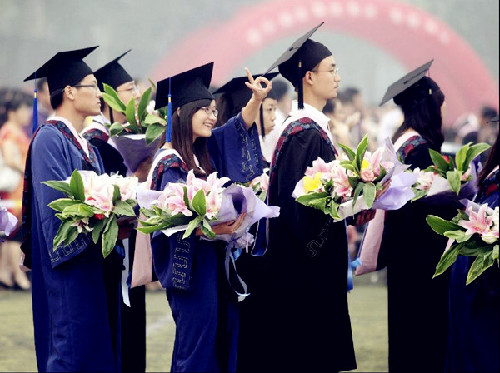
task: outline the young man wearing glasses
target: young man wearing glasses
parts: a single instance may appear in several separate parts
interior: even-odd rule
[[[101,158],[92,145],[79,135],[86,117],[99,114],[101,94],[91,68],[82,60],[97,47],[83,49],[58,53],[24,81],[46,77],[55,114],[42,123],[34,135],[28,151],[25,175],[25,188],[23,194],[23,239],[24,265],[32,270],[32,296],[35,345],[38,371],[116,371],[117,367],[112,345],[102,264],[103,259],[100,245],[95,245],[89,235],[79,235],[70,245],[53,248],[53,240],[61,223],[48,203],[63,197],[63,193],[41,183],[52,180],[64,181],[76,170],[91,170],[101,174],[103,170]],[[119,238],[124,238],[124,232],[120,227]]]

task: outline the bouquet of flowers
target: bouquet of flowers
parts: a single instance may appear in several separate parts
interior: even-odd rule
[[[341,220],[360,211],[372,208],[388,210],[399,208],[414,196],[410,186],[414,184],[416,178],[405,171],[408,166],[399,162],[391,143],[387,141],[386,146],[378,148],[374,153],[367,152],[367,139],[366,135],[354,151],[348,147],[340,144],[344,152],[340,158],[328,163],[320,158],[312,162],[312,167],[308,167],[303,178],[297,184],[293,194],[297,202],[320,210],[329,215],[335,220]],[[382,190],[385,183],[391,181],[391,187],[387,190],[386,194],[390,192],[390,198],[377,198],[377,192]],[[398,182],[392,185],[392,181],[397,177]]]
[[[48,206],[57,211],[56,215],[62,222],[53,241],[53,250],[62,245],[67,245],[74,241],[79,234],[86,234],[91,232],[93,242],[97,243],[102,235],[102,249],[103,257],[107,257],[111,252],[116,244],[118,233],[118,217],[136,217],[133,207],[137,205],[136,192],[138,181],[136,177],[122,177],[118,175],[110,176],[106,174],[98,175],[92,171],[81,171],[75,170],[70,178],[65,181],[48,181],[43,183],[52,188],[62,192],[67,196],[51,202]]]
[[[103,83],[103,99],[111,108],[124,114],[127,119],[126,123],[115,122],[110,125],[109,129],[118,149],[124,158],[126,164],[131,171],[135,172],[140,162],[149,156],[154,154],[159,143],[160,138],[166,127],[166,120],[148,109],[148,104],[150,103],[152,95],[152,87],[148,88],[142,95],[137,105],[135,98],[133,98],[126,104],[120,100],[116,91],[107,84]]]
[[[457,152],[454,159],[441,154],[431,149],[429,151],[433,165],[423,170],[415,167],[414,172],[417,176],[417,181],[413,187],[415,195],[413,201],[425,196],[432,196],[445,191],[453,191],[458,195],[462,188],[469,189],[475,184],[476,174],[476,169],[472,162],[473,159],[491,147],[484,142],[473,145],[469,143],[460,148]]]
[[[222,193],[225,185],[230,179],[226,177],[218,178],[215,172],[209,175],[206,180],[196,177],[191,169],[188,174],[186,183],[168,183],[162,192],[150,191],[146,192],[149,197],[139,196],[139,203],[142,213],[147,219],[140,222],[142,226],[137,229],[145,233],[150,233],[160,230],[167,230],[167,236],[184,229],[183,239],[189,236],[199,226],[205,236],[214,238],[215,235],[209,224],[217,219],[222,205]]]
[[[457,215],[450,222],[439,217],[431,215],[427,216],[427,222],[435,232],[449,238],[447,246],[436,268],[435,277],[446,271],[456,260],[459,255],[476,257],[467,275],[467,285],[473,281],[496,262],[499,266],[499,208],[491,209],[487,204],[479,205],[473,202],[465,200],[466,209],[463,211],[459,210]]]
[[[141,212],[147,219],[140,222],[141,226],[138,230],[145,233],[151,233],[155,231],[162,231],[168,236],[179,231],[185,231],[182,238],[187,238],[199,226],[205,236],[210,239],[219,239],[227,242],[234,241],[244,237],[246,242],[239,241],[239,244],[248,244],[250,238],[245,234],[247,229],[261,218],[278,216],[280,208],[267,206],[250,187],[234,184],[227,187],[223,186],[231,180],[226,177],[218,178],[216,172],[210,174],[206,180],[195,177],[193,171],[189,171],[186,183],[168,183],[163,191],[139,191],[138,202],[141,207]],[[216,236],[211,227],[212,224],[233,220],[242,212],[246,212],[247,216],[239,229],[230,237]]]

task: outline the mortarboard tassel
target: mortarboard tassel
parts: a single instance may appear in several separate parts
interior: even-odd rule
[[[171,89],[171,78],[169,78],[169,91],[168,95],[167,114],[167,121],[166,138],[166,142],[171,143],[172,141],[172,110]]]
[[[303,103],[303,89],[302,76],[303,78],[302,69],[302,60],[301,56],[299,56],[298,67],[297,71],[299,79],[298,83],[297,92],[297,96],[298,108],[299,110],[304,108]],[[300,49],[297,53],[301,53]]]
[[[35,76],[35,85],[33,99],[33,103],[32,122],[32,134],[36,131],[37,127],[37,117],[38,113],[37,106],[37,91],[36,73]]]
[[[261,103],[259,111],[260,122],[261,132],[261,136],[264,140],[265,136],[265,129],[263,115],[263,110],[262,103]]]

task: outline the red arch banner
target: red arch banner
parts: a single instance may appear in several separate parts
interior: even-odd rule
[[[213,84],[221,84],[230,78],[229,74],[253,54],[269,44],[284,37],[299,36],[320,22],[325,21],[321,31],[342,32],[373,43],[395,57],[408,71],[432,58],[434,62],[431,69],[431,76],[436,79],[446,94],[448,122],[454,122],[462,113],[472,111],[477,112],[481,105],[486,103],[498,108],[499,94],[497,83],[484,64],[472,49],[455,31],[433,16],[411,5],[390,0],[317,0],[313,1],[293,0],[275,0],[244,7],[233,18],[222,24],[210,25],[192,33],[164,56],[151,75],[155,81],[210,61],[214,61]],[[276,58],[284,51],[276,51]]]

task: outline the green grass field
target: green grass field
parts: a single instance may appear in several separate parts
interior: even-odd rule
[[[348,295],[352,326],[354,343],[358,364],[357,372],[387,372],[387,299],[386,288],[379,283],[371,284],[368,275],[359,279],[355,279],[354,288]],[[0,372],[36,371],[36,364],[33,341],[33,333],[31,313],[31,294],[27,292],[4,291],[0,291]],[[169,371],[175,329],[164,291],[149,291],[147,295],[147,371],[152,372]]]

